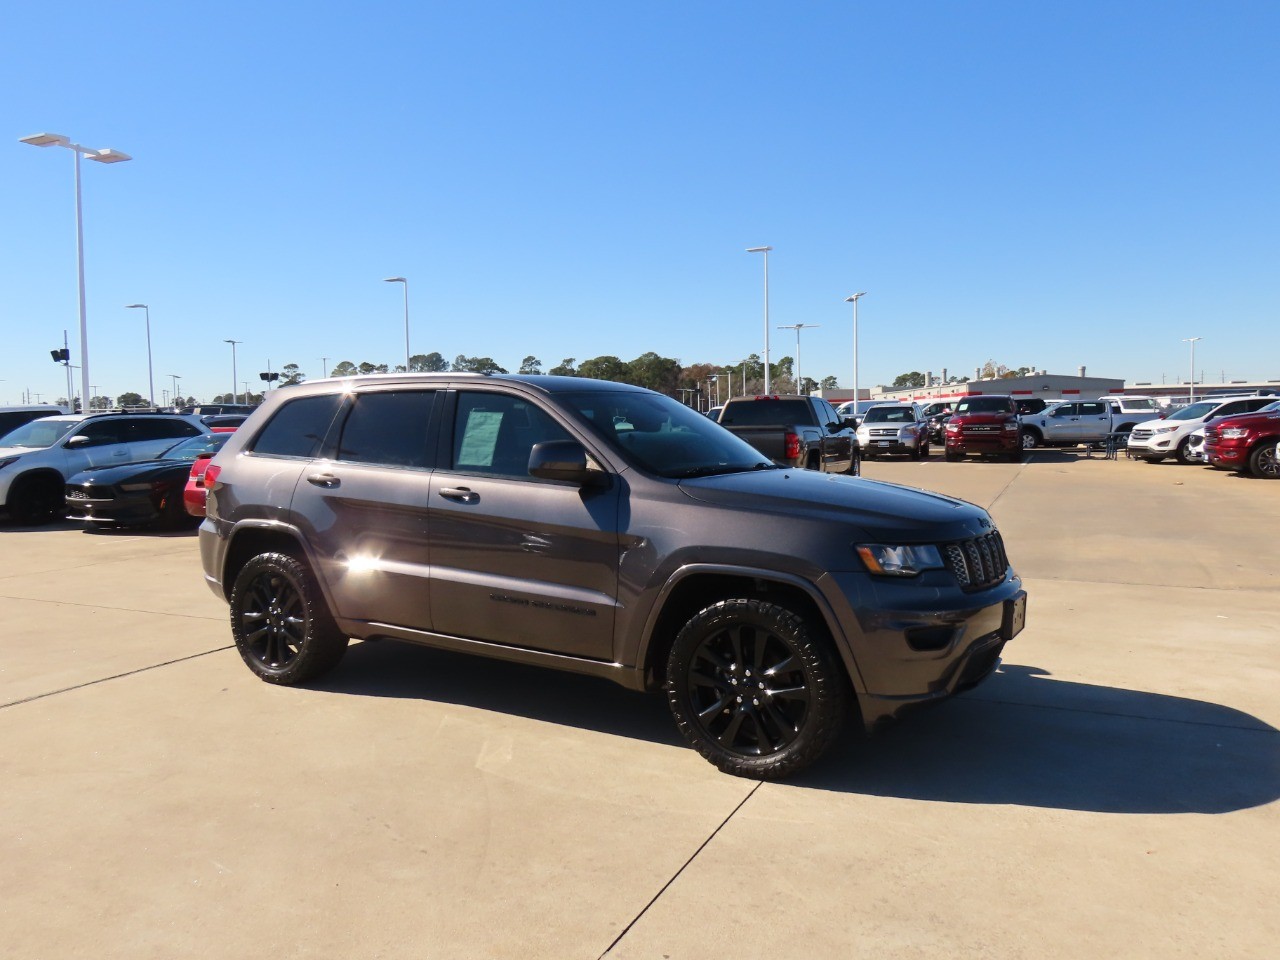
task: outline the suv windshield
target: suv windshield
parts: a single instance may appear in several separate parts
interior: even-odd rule
[[[602,391],[561,395],[565,404],[580,415],[604,441],[627,461],[647,471],[669,478],[685,478],[776,467],[751,446],[705,416],[669,397],[642,392]]]
[[[908,407],[893,407],[884,406],[872,408],[867,412],[863,423],[914,423],[916,418],[913,410]]]
[[[0,447],[48,448],[54,445],[80,423],[80,421],[43,419],[32,421],[17,428],[0,438]]]
[[[975,413],[1004,413],[1011,412],[1011,401],[1005,397],[974,397],[960,400],[956,407],[956,414],[961,415]]]
[[[1216,407],[1220,405],[1217,401],[1212,402],[1198,402],[1185,407],[1167,416],[1165,420],[1194,420],[1203,418]]]

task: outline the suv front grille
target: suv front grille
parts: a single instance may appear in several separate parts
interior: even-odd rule
[[[1153,435],[1154,431],[1150,429],[1135,429],[1131,431],[1131,440],[1149,440]]]
[[[966,425],[963,429],[965,434],[974,434],[997,433],[1002,429],[999,425]]]
[[[957,579],[962,589],[966,591],[975,591],[989,587],[1002,581],[1009,566],[1001,536],[996,530],[989,534],[973,539],[945,545],[942,550],[948,566]]]
[[[869,432],[870,437],[883,438],[897,438],[899,431],[897,427],[891,428],[871,428]]]

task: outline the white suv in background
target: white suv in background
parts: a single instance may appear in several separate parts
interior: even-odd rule
[[[0,512],[23,524],[40,524],[61,516],[65,508],[64,494],[66,478],[83,470],[151,459],[184,438],[212,433],[199,417],[142,413],[51,416],[33,420],[5,434],[0,449]]]
[[[1249,397],[1211,398],[1190,404],[1160,420],[1151,420],[1137,424],[1129,435],[1128,454],[1156,463],[1173,454],[1183,464],[1197,462],[1188,447],[1192,433],[1209,422],[1224,417],[1254,412],[1274,401],[1275,396],[1247,396]]]

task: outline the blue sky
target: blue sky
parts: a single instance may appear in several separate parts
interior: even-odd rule
[[[47,357],[67,327],[78,355],[72,153],[17,142],[41,130],[132,154],[129,164],[83,164],[91,382],[107,394],[146,389],[146,347],[139,301],[150,304],[157,394],[180,374],[180,392],[208,398],[231,387],[230,338],[237,339],[240,380],[291,361],[315,378],[322,359],[395,363],[403,358],[402,292],[382,277],[409,277],[413,351],[490,356],[513,370],[528,353],[545,362],[654,351],[688,362],[730,363],[763,348],[761,261],[744,248],[770,244],[771,324],[821,324],[804,334],[803,372],[852,382],[852,322],[846,294],[867,290],[860,307],[860,381],[865,387],[909,370],[967,371],[987,361],[1158,382],[1188,376],[1188,336],[1202,336],[1195,358],[1208,379],[1280,379],[1277,279],[1280,3],[762,3],[664,3],[81,4],[9,4],[0,26],[0,221],[5,225],[0,271],[0,403],[16,403],[27,388],[51,399],[65,393],[63,371]],[[794,334],[773,331],[773,356],[793,353]]]

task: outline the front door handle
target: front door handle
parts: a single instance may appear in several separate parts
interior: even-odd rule
[[[451,487],[447,488],[442,488],[439,492],[442,497],[459,502],[466,503],[474,503],[480,500],[479,494],[465,487]]]
[[[307,477],[307,481],[316,486],[329,489],[340,487],[340,479],[332,474],[313,474]]]

